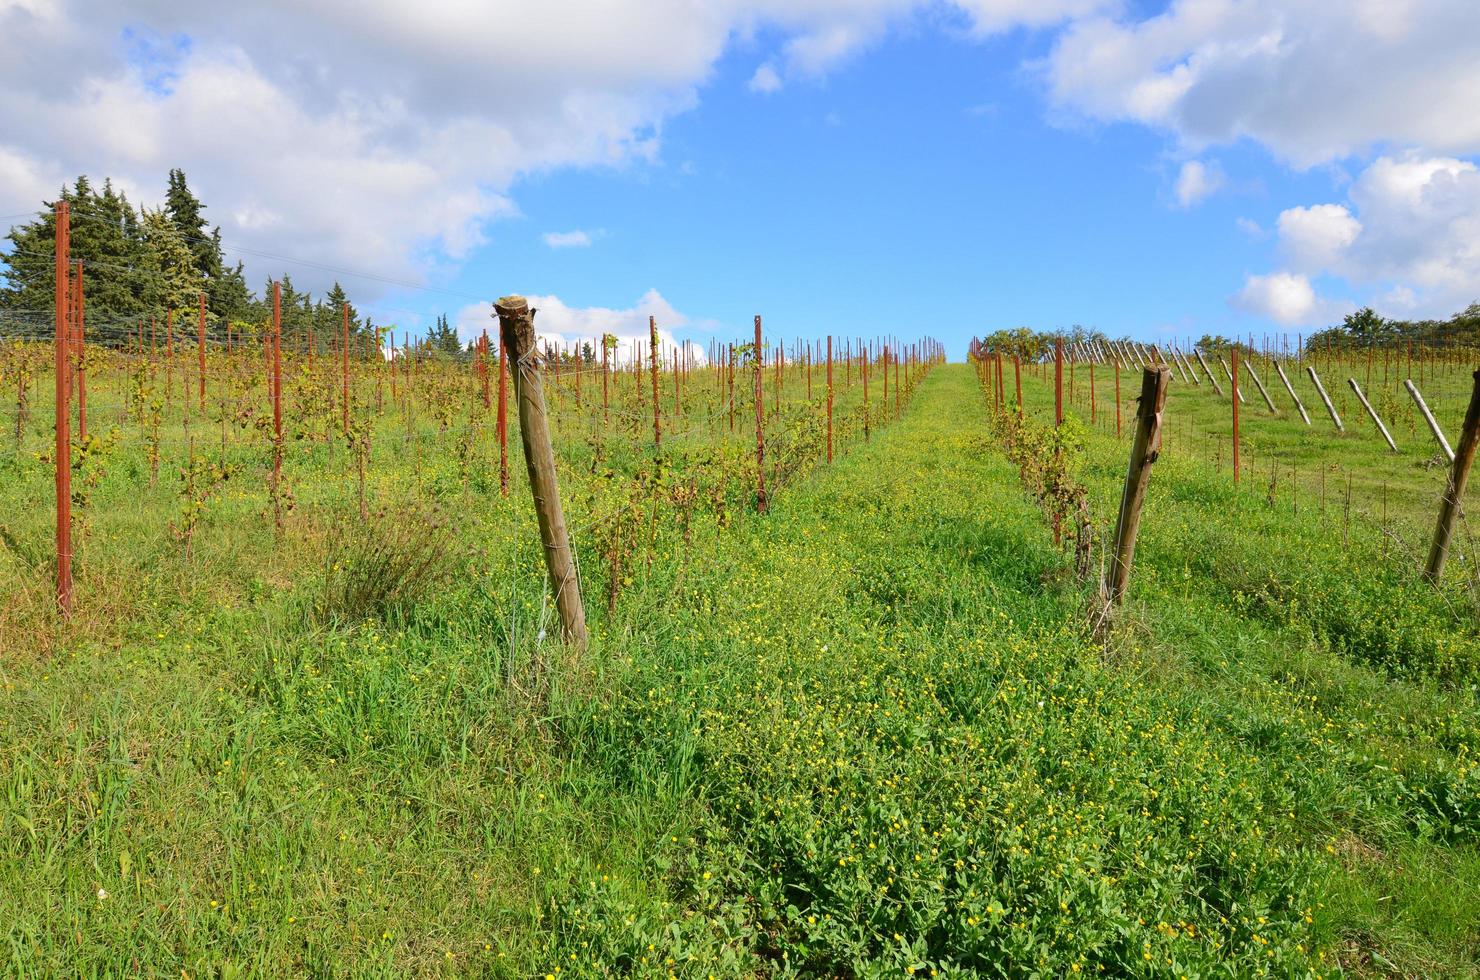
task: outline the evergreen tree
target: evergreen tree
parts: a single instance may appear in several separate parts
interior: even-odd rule
[[[212,278],[221,275],[223,264],[218,228],[210,231],[202,213],[206,208],[189,188],[183,170],[173,168],[169,174],[164,210],[192,253],[195,267],[202,276]]]
[[[451,326],[448,317],[441,313],[427,336],[427,346],[431,352],[454,359],[462,360],[468,357],[457,335],[456,329]]]
[[[142,224],[145,249],[142,265],[145,303],[148,308],[163,312],[171,310],[181,311],[194,309],[205,284],[196,267],[193,253],[165,211],[144,211]]]

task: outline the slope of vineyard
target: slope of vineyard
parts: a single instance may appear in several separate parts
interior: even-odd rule
[[[542,641],[538,545],[518,496],[461,514],[457,574],[397,614],[346,625],[311,615],[338,571],[327,567],[301,588],[279,588],[261,544],[215,575],[220,599],[172,586],[120,598],[135,618],[59,655],[7,659],[0,697],[0,907],[11,974],[46,974],[583,975],[1331,975],[1339,970],[1463,974],[1477,959],[1477,718],[1472,625],[1385,564],[1373,538],[1340,548],[1314,515],[1277,514],[1231,494],[1206,464],[1169,453],[1155,471],[1130,604],[1108,645],[1089,636],[1093,589],[1080,583],[1004,452],[971,369],[949,365],[926,374],[901,420],[851,443],[832,467],[800,468],[764,518],[732,504],[722,520],[654,522],[651,550],[635,552],[612,616],[596,614],[592,649],[578,659]],[[1125,442],[1088,428],[1074,465],[1103,524],[1124,466]],[[414,441],[397,451],[427,484],[467,493],[454,457],[409,461]],[[569,473],[615,465],[606,449],[571,438]],[[1404,615],[1404,635],[1372,658],[1380,610]],[[589,513],[607,514],[599,479],[572,491]],[[148,551],[143,582],[186,568]],[[600,564],[603,551],[576,516],[582,561]],[[315,458],[304,455],[295,480],[311,493]],[[244,523],[262,502],[228,501]]]

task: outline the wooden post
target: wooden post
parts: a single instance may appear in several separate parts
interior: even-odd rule
[[[522,296],[507,296],[496,301],[495,310],[500,322],[501,340],[513,365],[515,394],[518,401],[522,443],[550,582],[561,621],[563,639],[578,650],[586,649],[588,636],[578,579],[559,494],[554,454],[548,426],[542,379],[538,371],[533,311]]]
[[[1152,466],[1158,457],[1160,447],[1162,417],[1170,375],[1169,368],[1144,368],[1142,389],[1138,402],[1136,425],[1125,484],[1114,536],[1114,551],[1107,574],[1106,590],[1111,603],[1116,606],[1122,602],[1127,591],[1143,504]]]
[[[1240,476],[1240,451],[1239,408],[1242,401],[1238,384],[1238,350],[1236,345],[1231,349],[1232,369],[1229,375],[1233,395],[1231,399],[1232,407],[1232,451],[1233,481],[1236,487]]]
[[[754,319],[754,338],[753,378],[756,424],[757,508],[763,515],[767,509],[767,501],[764,476],[764,416],[762,338],[762,319],[757,314]]]
[[[827,460],[830,465],[833,461],[833,411],[834,403],[833,380],[833,340],[830,334],[826,340],[827,347],[826,378],[827,428]],[[865,393],[867,383],[865,379]]]
[[[1020,356],[1015,353],[1013,357],[1015,380],[1015,386],[1017,405],[1017,412],[1021,417],[1024,411],[1022,395],[1020,360]]]
[[[1194,385],[1200,386],[1200,381],[1198,378],[1195,370],[1187,359],[1184,353],[1174,346],[1173,351],[1174,357],[1180,358],[1182,364],[1185,369],[1185,373]]]
[[[1438,583],[1448,555],[1455,522],[1461,512],[1462,500],[1480,437],[1480,369],[1473,374],[1473,388],[1459,444],[1451,469],[1424,575],[1432,583]]]
[[[1405,379],[1404,384],[1426,422],[1448,461],[1452,464],[1455,459],[1455,452],[1450,446],[1444,433],[1429,409],[1418,389],[1413,383],[1411,379]]]
[[[1230,369],[1228,363],[1220,358],[1218,360],[1226,375],[1233,385],[1233,390],[1235,395],[1240,402],[1246,404],[1246,400],[1238,388],[1234,374]],[[1234,372],[1237,368],[1236,358],[1235,356]],[[1230,348],[1236,350],[1236,348]]]
[[[71,515],[70,394],[67,377],[70,366],[68,351],[71,326],[69,321],[70,205],[66,200],[55,203],[54,287],[55,341],[54,359],[55,375],[55,460],[56,526],[56,593],[62,615],[70,618],[73,602]]]
[[[1194,354],[1203,368],[1204,372],[1219,396],[1223,397],[1223,390],[1208,366],[1199,348],[1193,347]]]
[[[1113,363],[1114,370],[1115,392],[1116,420],[1116,433],[1118,439],[1122,434],[1122,417],[1121,402],[1120,381],[1119,377],[1120,369],[1120,364],[1117,358]]]
[[[1254,382],[1257,388],[1267,405],[1272,414],[1279,414],[1263,383],[1257,374],[1254,368],[1251,356],[1245,360],[1245,371]]]
[[[1384,423],[1371,405],[1359,386],[1355,378],[1349,378],[1349,385],[1375,424],[1392,451],[1397,452],[1398,448]]]
[[[1309,416],[1302,402],[1294,390],[1279,361],[1277,359],[1274,363],[1277,373],[1300,414],[1303,420],[1307,426],[1312,425]]]
[[[1344,427],[1334,407],[1321,382],[1313,364],[1306,366],[1307,373],[1313,382],[1338,432],[1344,432]]]

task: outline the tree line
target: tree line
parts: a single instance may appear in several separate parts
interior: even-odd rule
[[[121,346],[139,326],[153,320],[160,331],[173,311],[178,332],[194,337],[199,297],[205,295],[208,337],[221,342],[230,328],[235,336],[257,336],[271,320],[271,280],[258,295],[248,287],[241,262],[231,265],[225,259],[219,226],[210,226],[205,216],[206,207],[190,188],[183,170],[170,170],[164,202],[159,208],[137,207],[107,178],[99,189],[85,175],[61,189],[57,199],[70,204],[70,256],[83,263],[88,334],[92,341]],[[46,337],[54,321],[55,201],[47,201],[34,220],[12,226],[4,238],[9,247],[0,252],[0,337]],[[382,331],[369,318],[360,316],[337,281],[321,299],[294,288],[290,276],[279,277],[284,340],[299,344],[312,335],[322,350],[340,337],[343,309],[348,306],[353,338],[374,340]]]

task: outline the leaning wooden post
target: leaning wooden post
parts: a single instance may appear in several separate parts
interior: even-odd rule
[[[1311,425],[1309,415],[1285,373],[1279,361],[1274,361],[1275,368],[1280,378],[1306,425]]]
[[[1338,431],[1344,433],[1344,427],[1313,365],[1307,365],[1306,370],[1314,385]]]
[[[1203,369],[1206,376],[1213,386],[1219,396],[1223,397],[1223,390],[1208,366],[1201,352],[1198,348],[1194,347],[1193,352]]]
[[[1250,355],[1245,361],[1244,367],[1246,372],[1254,382],[1257,388],[1267,405],[1272,414],[1278,414],[1276,408],[1263,383],[1254,369],[1251,347]]]
[[[1455,459],[1455,452],[1450,446],[1442,429],[1437,422],[1417,388],[1410,379],[1405,379],[1404,384],[1441,448],[1447,460],[1452,464]]]
[[[1017,414],[1021,417],[1024,412],[1021,381],[1021,371],[1020,358],[1018,354],[1014,354],[1013,359],[1014,367]]]
[[[500,322],[502,340],[512,364],[514,389],[518,405],[522,444],[540,531],[550,583],[561,620],[563,640],[580,650],[587,648],[588,636],[578,578],[560,500],[553,448],[550,439],[542,381],[538,369],[533,311],[522,296],[507,296],[496,301],[495,310]]]
[[[1246,404],[1246,400],[1242,393],[1238,389],[1236,379],[1227,362],[1219,358],[1218,360],[1226,375],[1233,385],[1234,393],[1240,402]],[[1233,370],[1237,368],[1236,362]]]
[[[1439,581],[1449,550],[1455,522],[1461,511],[1462,500],[1480,437],[1480,369],[1473,374],[1473,389],[1458,448],[1454,458],[1425,572],[1425,578],[1433,584]]]
[[[69,295],[70,205],[66,200],[55,204],[54,296],[55,330],[55,454],[57,601],[63,616],[70,617],[73,602],[72,547],[71,528],[70,391],[68,383],[69,359]]]
[[[753,374],[756,427],[757,509],[763,515],[767,509],[767,500],[764,476],[764,407],[762,369],[763,365],[762,350],[762,319],[757,314],[754,319],[755,338],[753,364]]]
[[[1359,386],[1355,378],[1349,378],[1349,384],[1359,400],[1375,424],[1392,451],[1397,452],[1398,448],[1384,423],[1371,405]]]
[[[1139,398],[1135,430],[1126,479],[1114,537],[1114,552],[1108,572],[1106,588],[1110,603],[1117,605],[1122,602],[1128,586],[1144,499],[1149,480],[1151,466],[1156,460],[1160,450],[1162,417],[1170,376],[1169,368],[1144,368],[1142,391]]]

